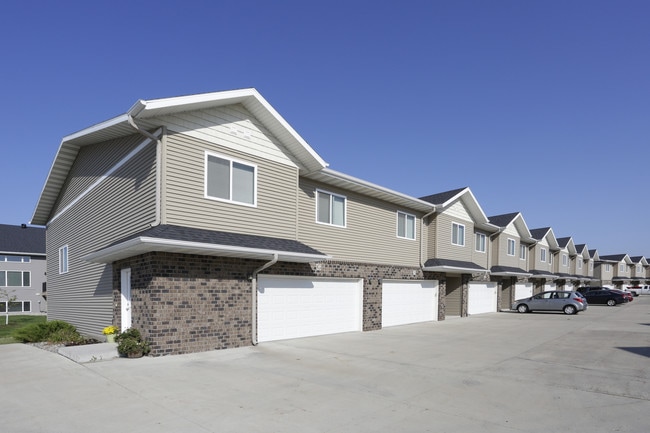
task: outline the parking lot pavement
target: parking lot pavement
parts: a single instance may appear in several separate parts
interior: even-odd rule
[[[636,298],[631,304],[614,307],[591,306],[588,311],[572,317],[557,313],[496,313],[390,328],[375,332],[352,333],[268,343],[253,347],[156,358],[122,359],[83,364],[43,350],[20,344],[0,346],[0,408],[3,432],[112,432],[119,431],[156,432],[473,432],[648,432],[646,415],[650,409],[650,296]]]

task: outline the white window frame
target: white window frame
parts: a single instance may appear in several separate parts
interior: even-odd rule
[[[337,194],[326,190],[316,189],[315,192],[315,219],[316,223],[335,227],[339,227],[346,228],[347,224],[347,197],[343,195]],[[321,194],[330,196],[329,203],[329,221],[322,221],[319,219],[320,217],[319,207],[320,203],[319,197]],[[342,224],[337,224],[333,223],[334,219],[334,209],[332,197],[333,199],[335,197],[343,200],[343,214],[342,216],[343,222]]]
[[[516,242],[514,239],[510,238],[508,238],[507,241],[507,255],[510,256],[515,256],[516,248]]]
[[[31,287],[31,281],[32,283],[31,275],[31,271],[13,270],[0,270],[0,274],[2,274],[4,283],[2,285],[0,281],[0,287],[15,288],[20,288]],[[14,273],[20,273],[20,285],[9,285],[9,272]],[[25,286],[25,276],[26,274],[29,280],[29,284]]]
[[[542,247],[540,249],[540,262],[545,263],[546,261],[546,248]]]
[[[0,301],[0,313],[7,313],[8,308],[9,308],[8,304],[20,304],[21,306],[21,310],[19,311],[9,311],[9,313],[25,313],[32,312],[32,301],[28,300],[17,300],[13,301],[9,301],[11,302],[4,301]],[[29,303],[29,309],[25,309],[25,303]]]
[[[31,257],[29,256],[3,255],[0,255],[0,262],[22,263],[30,263],[31,261]],[[14,258],[16,260],[11,260],[10,258]]]
[[[590,260],[589,263],[589,271],[593,271],[594,269],[594,264],[593,260]]]
[[[476,232],[475,241],[475,250],[478,252],[485,253],[486,251],[487,245],[486,243],[487,237],[484,233]]]
[[[59,274],[65,274],[69,272],[69,248],[68,244],[65,245],[59,248]]]
[[[608,263],[606,263],[605,266],[605,272],[610,272],[611,270],[610,268],[610,264]]]
[[[206,199],[252,207],[257,207],[257,199],[258,167],[256,164],[213,152],[205,151],[204,164],[204,196]],[[208,189],[209,170],[208,169],[208,161],[210,157],[217,158],[228,162],[229,166],[229,185],[228,198],[214,196],[209,194]],[[252,203],[235,200],[233,198],[233,164],[239,164],[246,167],[252,168],[253,172],[252,187],[253,187],[252,196]]]
[[[553,265],[554,258],[554,254],[553,253],[549,251],[549,264],[552,265]]]
[[[520,244],[520,252],[519,256],[520,260],[526,260],[527,254],[527,246],[523,244]]]
[[[624,274],[626,270],[626,266],[625,263],[619,263],[619,272],[620,274]]]
[[[402,239],[415,240],[416,238],[416,219],[415,215],[406,213],[405,212],[397,211],[396,234],[398,238]],[[400,233],[400,219],[404,219],[404,233]],[[408,221],[412,221],[412,234],[409,234],[408,225]]]
[[[581,260],[577,260],[577,265],[579,270],[582,270],[583,266],[583,261]]]
[[[568,265],[568,258],[567,254],[562,253],[562,263],[563,267],[567,267]]]
[[[454,222],[452,222],[452,230],[451,241],[452,245],[461,246],[465,247],[465,225]]]

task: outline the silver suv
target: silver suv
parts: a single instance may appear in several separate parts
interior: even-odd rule
[[[586,300],[580,293],[573,291],[546,291],[528,298],[517,300],[512,304],[511,309],[523,313],[535,311],[561,311],[569,315],[576,314],[580,311],[584,311],[588,309],[588,304]]]

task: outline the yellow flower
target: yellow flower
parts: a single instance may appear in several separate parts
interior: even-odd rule
[[[118,328],[115,326],[112,325],[105,327],[102,332],[104,335],[117,334],[118,332]]]

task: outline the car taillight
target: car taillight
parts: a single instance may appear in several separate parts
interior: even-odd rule
[[[575,298],[575,300],[581,303],[583,303],[583,300],[580,298]]]

